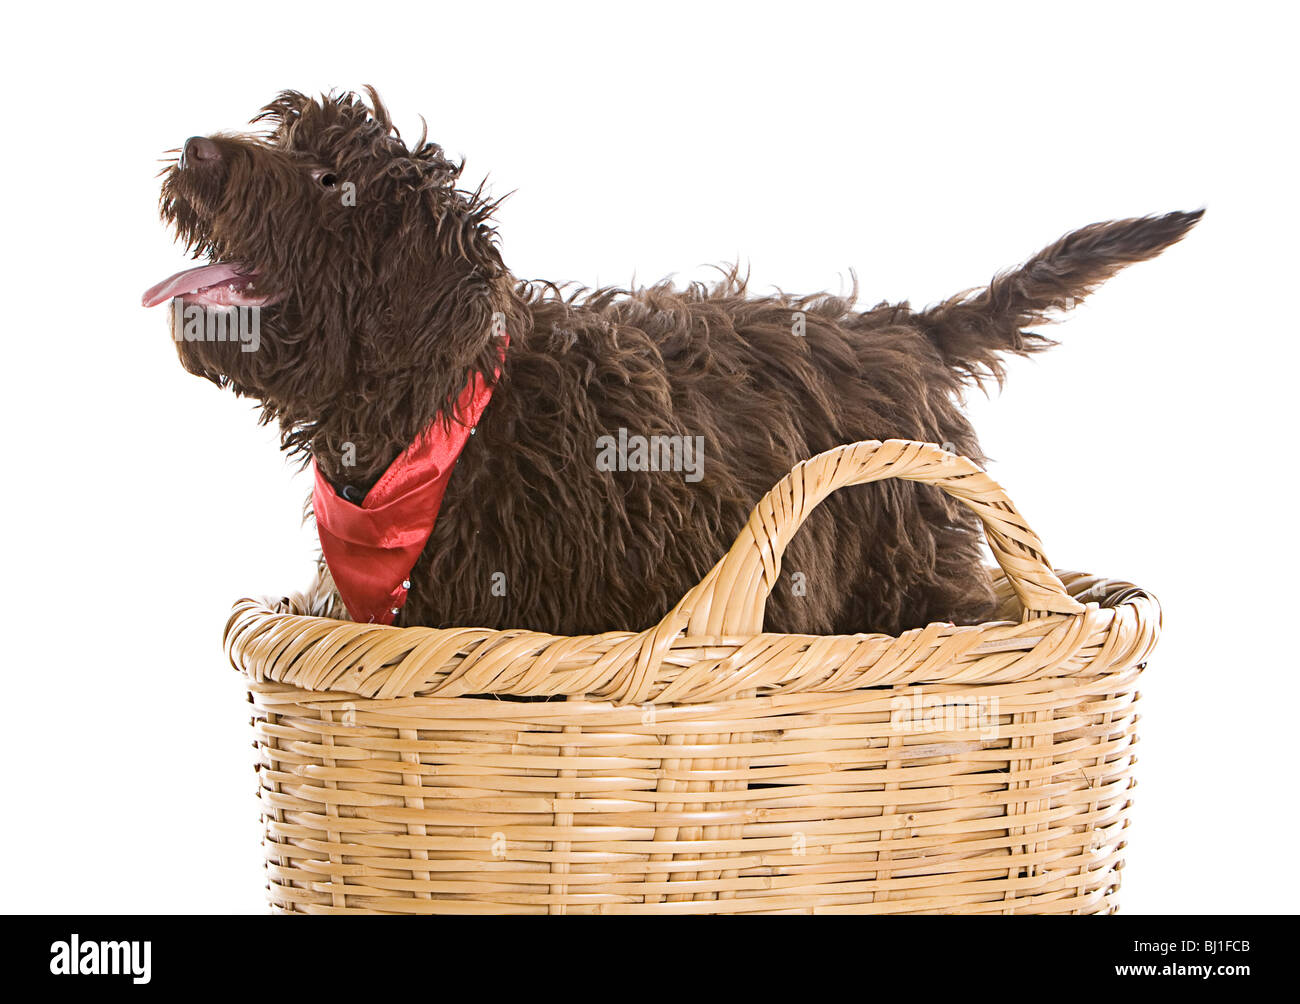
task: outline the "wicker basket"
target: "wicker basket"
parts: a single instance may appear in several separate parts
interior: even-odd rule
[[[328,586],[271,605],[244,599],[234,609],[225,634],[230,658],[246,675],[255,716],[270,901],[276,910],[318,913],[1089,913],[1115,910],[1132,782],[1139,673],[1158,636],[1161,613],[1153,596],[1128,584],[1050,570],[1038,539],[996,483],[969,461],[925,444],[889,440],[840,447],[800,464],[760,502],[731,550],[659,625],[643,632],[560,637],[520,630],[393,628],[332,620]],[[937,485],[979,513],[999,566],[1000,621],[973,626],[932,625],[900,635],[800,636],[761,633],[766,596],[778,578],[783,549],[811,510],[836,488],[894,477]]]

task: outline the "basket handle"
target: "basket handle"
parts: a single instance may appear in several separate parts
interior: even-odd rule
[[[679,634],[714,636],[761,633],[767,598],[778,579],[783,551],[812,510],[832,492],[842,487],[895,478],[936,485],[972,509],[981,519],[994,555],[1023,606],[1025,620],[1063,613],[1083,612],[1084,606],[1070,596],[1044,556],[1042,544],[999,485],[967,458],[948,453],[936,445],[904,440],[858,442],[834,448],[799,464],[758,502],[730,550],[650,633],[660,639]]]

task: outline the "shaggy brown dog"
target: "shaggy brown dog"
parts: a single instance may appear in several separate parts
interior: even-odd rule
[[[490,219],[495,204],[455,186],[462,167],[423,137],[410,149],[401,141],[376,93],[367,102],[352,94],[315,99],[285,91],[258,116],[269,132],[192,138],[164,177],[161,212],[196,256],[231,264],[207,300],[262,305],[257,352],[235,341],[176,341],[184,368],[261,402],[263,421],[278,421],[285,450],[312,458],[343,497],[358,500],[477,372],[491,380],[499,360],[492,317],[502,314],[511,340],[493,398],[455,468],[436,526],[413,571],[401,624],[521,627],[566,634],[642,628],[657,621],[723,554],[760,496],[801,459],[855,440],[898,438],[935,442],[982,462],[979,443],[959,407],[964,385],[1000,375],[999,353],[1032,353],[1052,343],[1026,329],[1069,307],[1126,264],[1150,258],[1185,235],[1199,211],[1092,225],[1065,237],[980,291],[916,312],[905,303],[860,312],[834,295],[751,297],[734,271],[716,285],[566,293],[550,283],[518,283],[503,263]],[[931,621],[976,622],[993,608],[976,519],[931,487],[890,480],[839,492],[818,508],[792,543],[766,613],[769,631],[814,633],[895,632]],[[628,435],[702,437],[702,474],[602,469],[597,442],[622,430]],[[793,572],[802,573],[803,591],[789,588]]]

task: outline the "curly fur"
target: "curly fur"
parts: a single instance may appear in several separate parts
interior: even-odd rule
[[[567,291],[551,283],[516,281],[504,265],[484,193],[456,187],[462,168],[424,137],[407,148],[373,89],[367,100],[350,93],[318,99],[285,91],[263,110],[264,134],[215,134],[220,160],[167,168],[161,213],[198,257],[256,263],[259,287],[280,297],[262,310],[260,351],[244,353],[233,343],[177,341],[184,368],[261,402],[263,421],[278,422],[287,452],[314,457],[332,485],[365,491],[478,371],[491,380],[498,357],[491,337],[493,315],[502,314],[512,339],[492,402],[458,463],[432,536],[412,573],[412,589],[398,623],[528,628],[566,634],[642,628],[655,622],[722,555],[758,498],[797,461],[847,441],[893,437],[944,443],[980,462],[980,446],[960,406],[965,385],[1002,375],[1001,355],[1034,352],[1052,343],[1026,329],[1078,300],[1120,267],[1156,254],[1186,234],[1199,212],[1094,225],[1070,235],[981,290],[916,313],[905,302],[857,312],[850,297],[751,296],[734,268],[713,285]],[[786,633],[897,632],[933,620],[967,623],[987,618],[994,606],[974,517],[929,486],[890,481],[839,492],[816,510],[791,546],[767,611],[767,629]],[[640,435],[703,436],[703,480],[691,484],[678,473],[601,471],[595,463],[597,439],[622,427]],[[340,178],[356,185],[355,207],[337,197]],[[494,595],[493,573],[505,573],[506,595]],[[793,572],[803,572],[804,596],[788,587]],[[795,311],[804,313],[805,335],[791,333]],[[343,463],[348,443],[356,447],[356,466]]]

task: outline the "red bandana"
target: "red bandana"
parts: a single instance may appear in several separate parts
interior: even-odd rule
[[[418,438],[392,463],[359,506],[339,496],[314,464],[313,508],[322,550],[336,587],[352,618],[357,622],[390,625],[408,597],[409,575],[431,534],[455,464],[494,392],[477,372],[455,403],[452,422],[444,424],[441,412]],[[502,355],[509,338],[502,336]]]

